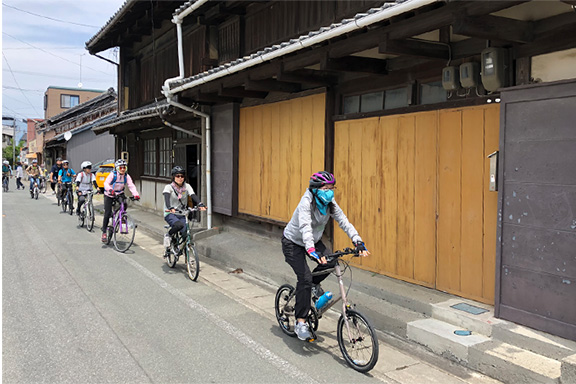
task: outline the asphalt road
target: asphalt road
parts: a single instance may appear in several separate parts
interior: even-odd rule
[[[316,382],[355,383],[390,381],[375,376],[359,374],[346,366],[336,347],[331,350],[314,343],[306,343],[284,336],[269,314],[259,312],[203,278],[206,268],[201,269],[199,282],[192,282],[187,278],[181,261],[176,269],[169,269],[160,257],[161,245],[137,231],[136,244],[124,255],[100,243],[99,217],[93,233],[78,227],[76,217],[61,213],[52,196],[42,196],[37,200],[30,199],[28,192],[12,190],[2,194],[2,257],[3,383],[10,383],[185,383],[312,383]]]

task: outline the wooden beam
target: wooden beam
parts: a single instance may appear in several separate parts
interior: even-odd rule
[[[329,86],[337,83],[339,78],[330,72],[308,69],[302,69],[296,71],[290,72],[286,72],[280,71],[277,75],[277,79],[281,81],[297,83],[302,84],[308,84],[324,86]]]
[[[239,102],[242,100],[239,98],[229,97],[216,94],[217,93],[203,93],[197,89],[191,96],[196,102],[205,104],[206,103],[220,103],[235,102]]]
[[[321,69],[325,70],[343,72],[358,72],[385,75],[388,73],[386,60],[371,58],[350,56],[337,59],[324,58],[321,63]]]
[[[268,92],[256,91],[250,91],[243,88],[244,87],[225,88],[221,86],[218,94],[222,96],[227,96],[239,98],[253,98],[264,99],[268,94]]]
[[[246,90],[255,91],[275,92],[288,93],[293,93],[301,91],[301,86],[298,84],[287,82],[279,81],[271,79],[260,80],[256,81],[256,80],[247,79],[244,84]]]
[[[529,21],[523,21],[503,17],[488,15],[473,17],[457,17],[452,25],[453,31],[456,34],[490,40],[495,40],[508,41],[518,43],[527,43],[533,41],[533,23]]]
[[[387,40],[379,44],[379,53],[384,54],[394,54],[405,55],[435,59],[448,60],[450,57],[450,48],[447,44],[437,43],[413,39],[408,39],[404,40]]]

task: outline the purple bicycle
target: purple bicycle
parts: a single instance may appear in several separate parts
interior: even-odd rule
[[[126,201],[127,197],[123,194],[119,194],[114,197],[112,208],[113,208],[112,220],[111,220],[107,230],[108,233],[107,244],[113,239],[115,249],[120,252],[126,252],[133,243],[137,226],[132,219],[126,212]],[[131,201],[135,199],[130,196]]]

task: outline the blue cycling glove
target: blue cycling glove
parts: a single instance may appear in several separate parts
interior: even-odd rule
[[[308,254],[312,257],[318,261],[320,261],[320,257],[316,251],[315,248],[309,248],[307,251]]]

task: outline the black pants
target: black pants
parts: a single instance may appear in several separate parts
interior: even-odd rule
[[[16,179],[17,189],[21,188],[24,189],[24,185],[21,181],[21,177],[17,177]]]
[[[311,297],[311,290],[312,286],[321,283],[329,274],[313,276],[307,263],[307,253],[305,248],[296,244],[282,236],[282,250],[285,257],[285,261],[292,267],[297,277],[295,313],[296,318],[307,318],[310,309]],[[337,264],[337,259],[332,262],[327,264],[318,264],[313,272],[321,271],[327,269],[332,268]],[[329,253],[330,252],[323,243],[320,241],[315,244],[316,251],[319,255]]]
[[[86,196],[81,193],[78,196],[78,198],[77,211],[80,212],[83,204],[84,204],[85,200],[86,200]]]

